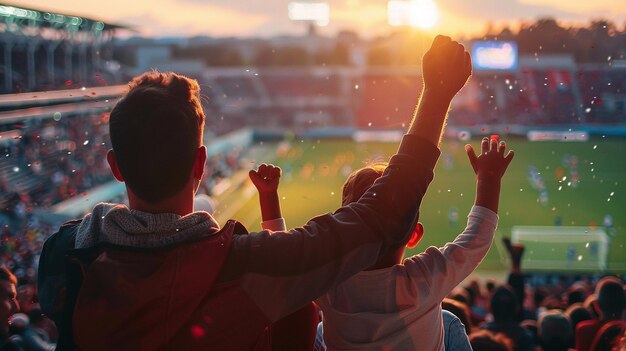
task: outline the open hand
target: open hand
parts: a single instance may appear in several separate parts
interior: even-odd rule
[[[434,40],[430,48],[423,58],[423,71],[424,87],[425,91],[434,93],[443,97],[450,99],[463,87],[469,78],[472,72],[472,64],[470,54],[465,50],[464,46],[446,36],[438,35]]]
[[[514,152],[511,150],[505,155],[506,145],[504,141],[499,141],[497,137],[489,138],[486,137],[482,139],[480,156],[476,155],[474,150],[471,145],[467,144],[465,147],[468,157],[474,171],[478,177],[478,179],[488,179],[499,180],[501,179],[514,156]]]
[[[280,167],[275,166],[271,164],[261,164],[256,171],[252,169],[249,173],[249,176],[252,182],[255,186],[259,193],[266,193],[277,192],[280,177],[282,172]]]

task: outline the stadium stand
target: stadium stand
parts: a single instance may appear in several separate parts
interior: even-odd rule
[[[0,44],[3,54],[0,58],[0,93],[4,93],[58,89],[63,87],[90,86],[120,83],[121,75],[112,62],[113,42],[116,31],[125,27],[91,18],[51,12],[5,4],[0,4]]]
[[[356,126],[363,129],[368,128],[378,129],[383,128],[400,129],[404,127],[408,116],[414,114],[415,102],[419,96],[422,83],[419,72],[415,71],[402,72],[378,69],[367,72],[360,78],[362,83],[358,90],[361,92],[356,109]]]

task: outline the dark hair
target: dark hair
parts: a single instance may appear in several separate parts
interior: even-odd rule
[[[584,304],[583,302],[583,306],[591,313],[592,319],[596,319],[600,317],[599,312],[597,306],[597,300],[598,298],[596,294],[591,294],[586,298]]]
[[[505,322],[514,321],[517,315],[518,307],[517,298],[514,292],[509,288],[505,286],[501,286],[496,289],[492,297],[490,302],[492,313],[496,322]]]
[[[489,278],[486,283],[486,288],[489,293],[492,293],[494,290],[496,286],[496,283],[494,279],[493,278]]]
[[[354,172],[348,177],[343,186],[342,195],[342,207],[354,202],[358,201],[363,194],[371,187],[375,180],[382,176],[387,166],[385,163],[375,163],[362,168]]]
[[[582,303],[574,303],[566,309],[565,313],[570,319],[574,332],[575,332],[577,326],[580,322],[593,319],[591,312],[586,308],[584,307]]]
[[[569,305],[571,305],[575,303],[581,303],[585,301],[586,295],[585,289],[579,284],[577,284],[568,289],[567,294],[567,300]]]
[[[558,310],[551,310],[540,316],[539,321],[539,341],[544,350],[564,351],[568,350],[573,338],[573,330],[571,322],[567,316]]]
[[[162,73],[153,71],[134,78],[129,84],[129,91],[117,104],[111,113],[109,124],[111,141],[119,169],[127,185],[135,195],[145,201],[156,202],[173,196],[183,188],[190,176],[198,147],[202,144],[202,139],[205,116],[199,98],[199,86],[196,81],[174,73]]]
[[[500,333],[496,334],[487,330],[481,330],[472,333],[469,337],[470,344],[473,350],[488,351],[513,351],[513,342],[507,337],[503,334]]]
[[[14,284],[17,284],[17,279],[12,273],[10,270],[3,266],[0,266],[0,280],[8,281]]]
[[[622,282],[618,279],[614,277],[606,277],[601,279],[596,288],[598,297],[598,305],[603,314],[605,315],[604,318],[609,317],[620,317],[624,306],[624,290]]]

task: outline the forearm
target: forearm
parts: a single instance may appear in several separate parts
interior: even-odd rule
[[[467,225],[464,231],[456,237],[454,241],[448,243],[442,248],[429,247],[423,252],[404,261],[407,274],[412,277],[416,277],[417,291],[420,296],[420,300],[439,301],[470,274],[480,263],[489,250],[493,239],[498,220],[498,216],[490,210],[482,207],[474,206],[469,213]]]
[[[475,205],[484,207],[489,209],[498,214],[499,198],[500,191],[501,185],[501,179],[479,179],[477,180],[476,191]]]
[[[262,221],[267,221],[279,218],[282,218],[282,214],[278,194],[277,192],[260,192],[259,195],[260,204],[262,217]]]
[[[438,94],[428,90],[424,89],[420,98],[413,120],[409,129],[408,134],[417,135],[429,141],[435,145],[439,145],[450,105],[451,99],[443,96],[442,94]]]

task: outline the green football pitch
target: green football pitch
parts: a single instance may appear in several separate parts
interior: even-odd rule
[[[604,228],[606,215],[612,216],[608,257],[608,270],[614,272],[626,272],[626,165],[626,139],[597,138],[586,142],[530,142],[525,139],[507,139],[508,148],[515,150],[516,156],[503,180],[499,214],[500,219],[494,244],[479,270],[502,271],[509,267],[500,238],[511,235],[512,226],[586,226]],[[263,162],[271,162],[283,168],[283,174],[279,189],[283,214],[289,228],[300,226],[313,216],[332,211],[340,206],[342,184],[348,174],[370,162],[385,161],[397,150],[397,143],[359,143],[349,140],[323,140],[294,140],[288,143],[264,144],[253,147],[245,162],[250,169]],[[441,247],[464,229],[467,214],[473,202],[475,193],[475,177],[469,165],[462,142],[448,140],[442,144],[442,154],[435,172],[435,177],[420,208],[420,222],[424,223],[425,233],[420,245],[406,254],[415,254],[432,245]],[[231,217],[242,222],[252,231],[259,229],[261,219],[256,191],[250,182],[246,181],[247,172],[242,171],[231,179],[233,186],[217,197],[219,204],[215,215],[221,223]],[[541,259],[543,254],[548,259],[566,260],[566,253],[541,246],[527,250],[526,254]],[[475,140],[471,143],[478,148],[479,141]]]

